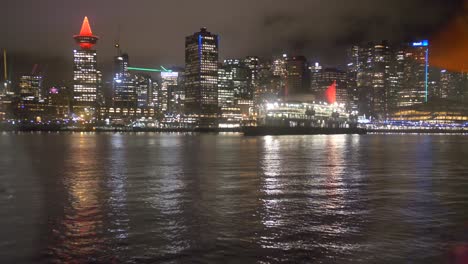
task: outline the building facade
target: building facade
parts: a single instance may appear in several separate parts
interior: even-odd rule
[[[186,37],[185,46],[185,111],[188,116],[192,116],[196,121],[194,126],[203,127],[217,127],[218,105],[218,36],[207,31],[206,27],[201,29],[200,31]]]
[[[82,26],[81,30],[79,35],[75,35],[74,38],[76,42],[80,47],[80,49],[74,51],[74,56],[73,103],[73,113],[80,115],[86,114],[92,115],[96,107],[98,94],[99,80],[99,76],[97,66],[97,52],[92,47],[97,43],[98,37],[93,35],[87,17],[85,17]]]

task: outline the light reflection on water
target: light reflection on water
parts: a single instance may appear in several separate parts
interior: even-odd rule
[[[153,263],[158,262],[220,262],[225,261],[273,263],[286,261],[332,263],[449,262],[453,249],[468,243],[468,199],[467,159],[468,138],[458,136],[390,136],[378,135],[356,136],[344,135],[322,136],[247,137],[232,134],[216,135],[156,134],[149,133],[116,134],[73,133],[69,134],[0,134],[0,205],[3,209],[0,213],[0,259],[2,263],[41,262]]]

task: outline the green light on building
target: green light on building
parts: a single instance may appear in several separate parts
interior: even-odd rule
[[[153,68],[149,68],[133,67],[129,67],[126,69],[133,71],[139,71],[156,72],[172,72],[172,70],[169,70],[165,68],[162,65],[160,69]]]

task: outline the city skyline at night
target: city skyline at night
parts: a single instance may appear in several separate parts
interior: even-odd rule
[[[468,0],[176,0],[166,1],[144,0],[4,0],[0,10],[0,149],[0,263],[350,263],[431,263],[468,264]]]
[[[184,10],[197,10],[192,13],[182,12],[176,17],[166,17],[184,6],[165,2],[157,5],[152,1],[141,1],[140,5],[134,5],[121,1],[114,1],[111,6],[103,2],[84,1],[79,7],[72,5],[64,5],[61,1],[47,0],[40,3],[28,0],[7,1],[5,8],[10,11],[0,18],[1,23],[8,26],[0,29],[1,35],[8,35],[1,46],[9,51],[16,69],[22,71],[29,69],[31,65],[38,63],[48,68],[49,79],[58,81],[72,77],[62,65],[71,65],[68,59],[70,47],[74,45],[72,41],[66,40],[71,32],[76,32],[76,20],[81,20],[86,15],[93,21],[95,29],[101,35],[100,46],[100,62],[104,74],[111,72],[111,62],[115,53],[114,45],[117,40],[127,53],[131,53],[134,63],[143,67],[154,68],[160,65],[183,65],[183,44],[179,40],[204,25],[221,36],[220,59],[232,58],[254,55],[261,57],[268,57],[284,53],[304,55],[312,61],[318,61],[327,66],[345,65],[345,51],[349,45],[386,39],[393,42],[409,41],[427,39],[436,44],[437,49],[431,55],[441,64],[442,53],[449,53],[467,40],[461,35],[454,39],[450,29],[452,21],[456,21],[463,13],[463,1],[458,0],[446,1],[424,1],[420,0],[403,3],[403,1],[382,2],[376,1],[363,1],[359,4],[337,4],[332,1],[327,3],[300,1],[295,5],[287,5],[281,2],[266,6],[266,1],[257,5],[250,6],[245,2],[228,3],[224,6],[212,1],[203,1],[198,4],[186,3]],[[44,6],[53,6],[62,12],[49,15],[52,11]],[[445,38],[450,37],[450,43],[436,39],[442,34]],[[226,6],[230,9],[230,16],[221,16]],[[209,16],[205,16],[203,11],[205,7],[211,11]],[[26,16],[16,15],[21,12],[28,12]],[[146,32],[149,26],[154,26],[154,30]],[[19,29],[9,31],[15,24]],[[140,14],[135,19],[131,14]],[[32,12],[28,10],[41,10],[41,12]],[[48,41],[55,44],[49,47]],[[22,6],[32,7],[25,10]],[[149,10],[167,10],[162,12]],[[309,14],[303,10],[312,10]],[[165,37],[158,41],[158,36]],[[110,8],[114,12],[106,12]],[[151,16],[143,15],[151,12]]]

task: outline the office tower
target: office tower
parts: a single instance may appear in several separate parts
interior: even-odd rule
[[[222,67],[232,75],[232,82],[234,93],[234,98],[237,100],[252,100],[253,98],[254,88],[251,84],[251,75],[250,70],[244,62],[238,59],[225,59]]]
[[[136,80],[131,75],[128,70],[129,60],[128,54],[124,54],[114,57],[114,68],[113,91],[113,103],[114,107],[119,108],[136,108],[138,104],[137,93],[137,89]]]
[[[159,110],[163,112],[169,112],[169,111],[171,100],[174,100],[173,95],[174,97],[174,92],[178,91],[177,90],[178,82],[178,72],[161,72],[161,85],[158,94]]]
[[[347,80],[347,76],[346,72],[339,70],[335,68],[327,68],[323,69],[319,67],[320,68],[311,72],[311,90],[315,97],[317,101],[327,102],[326,92],[328,88],[332,85],[334,85],[336,90],[336,102],[342,104],[349,104],[349,98]]]
[[[98,93],[98,83],[99,79],[97,67],[97,54],[93,47],[97,43],[98,37],[93,35],[87,16],[85,17],[81,29],[80,34],[74,36],[75,41],[80,47],[80,49],[74,51],[74,70],[73,93],[73,112],[76,114],[84,114],[93,113],[95,109]]]
[[[219,107],[226,107],[230,106],[234,104],[234,92],[233,73],[230,67],[226,67],[222,64],[221,64],[218,69],[218,103]]]
[[[258,78],[258,82],[257,87],[255,91],[255,102],[257,105],[263,102],[267,101],[276,100],[282,88],[281,77],[273,75],[272,62],[268,61],[260,63],[259,67]]]
[[[175,115],[183,114],[185,95],[185,89],[183,85],[183,80],[184,78],[182,72],[172,71],[170,72],[161,72],[161,85],[158,93],[159,99],[158,98],[159,105],[159,109],[164,112]]]
[[[299,94],[303,94],[309,92],[310,88],[310,74],[308,62],[304,56],[294,56],[286,59],[286,71],[287,75],[286,90],[285,95]]]
[[[399,107],[411,106],[416,104],[420,104],[428,101],[429,96],[428,89],[429,46],[429,42],[425,40],[420,42],[414,42],[399,49],[404,52],[404,61],[403,78],[401,88],[398,92],[397,105]]]
[[[199,127],[217,127],[218,105],[218,36],[207,31],[207,28],[201,28],[200,32],[197,32],[192,35],[186,37],[185,46],[185,110],[188,115],[196,119]]]
[[[25,75],[20,77],[19,87],[20,91],[19,91],[21,99],[24,101],[38,101],[42,99],[41,92],[42,94],[42,76],[38,75]]]
[[[356,86],[353,90],[351,97],[358,98],[358,107],[360,114],[379,119],[386,119],[388,115],[390,93],[389,92],[390,87],[391,65],[392,54],[390,45],[386,40],[379,43],[368,43],[367,45],[351,47],[348,51],[348,74],[351,84],[355,82]]]
[[[150,87],[151,88],[150,95],[150,106],[156,108],[158,108],[159,103],[158,100],[159,85],[157,81],[153,80],[152,81]]]
[[[468,90],[468,87],[466,83],[466,74],[459,72],[455,72],[443,69],[444,70],[439,70],[438,94],[440,98],[444,98],[456,101],[463,101],[465,94]]]
[[[255,91],[255,90],[258,85],[258,76],[260,63],[259,62],[259,58],[255,56],[248,56],[244,59],[244,63],[249,70],[250,74],[249,81],[250,90]]]
[[[148,107],[151,103],[152,81],[151,77],[147,75],[143,75],[139,74],[135,76],[136,95],[137,99],[137,107],[141,108]]]
[[[125,77],[130,75],[128,70],[129,64],[129,55],[125,53],[121,54],[117,55],[119,56],[114,57],[114,77],[116,78],[120,78]],[[120,54],[120,49],[119,52]]]

